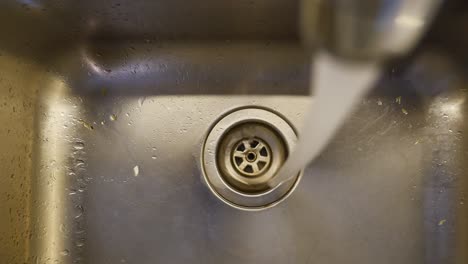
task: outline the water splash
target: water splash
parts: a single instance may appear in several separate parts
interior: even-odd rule
[[[314,96],[305,116],[304,126],[301,132],[295,148],[292,152],[287,160],[275,177],[270,183],[272,187],[290,179],[295,175],[319,154],[325,147],[358,101],[374,83],[378,76],[379,70],[378,65],[371,63],[360,64],[342,61],[327,54],[321,53],[314,57],[311,69],[311,77],[310,86]]]

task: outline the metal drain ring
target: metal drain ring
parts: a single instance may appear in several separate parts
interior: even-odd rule
[[[269,180],[273,177],[284,161],[287,155],[293,148],[297,138],[293,129],[283,118],[269,111],[256,108],[248,108],[235,111],[220,119],[212,128],[208,134],[202,150],[202,167],[205,180],[210,190],[223,202],[238,209],[255,211],[269,208],[279,203],[288,197],[297,185],[303,173],[299,171],[294,180],[272,187],[268,185]],[[249,175],[242,173],[233,167],[233,171],[229,170],[228,163],[233,164],[233,152],[242,140],[254,139],[259,138],[269,146],[271,160],[268,168],[257,175]],[[280,147],[284,149],[272,151],[272,142],[281,141]],[[261,139],[257,134],[262,134]]]

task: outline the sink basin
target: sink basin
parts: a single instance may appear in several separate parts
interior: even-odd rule
[[[468,39],[461,34],[468,8],[461,0],[447,3],[424,40],[408,57],[388,64],[374,88],[360,103],[322,154],[306,168],[296,188],[284,202],[263,211],[251,212],[229,207],[208,188],[203,171],[202,148],[211,128],[220,118],[237,109],[261,108],[281,116],[296,131],[300,130],[305,109],[314,100],[308,89],[309,57],[301,47],[296,26],[299,2],[282,0],[238,1],[164,1],[106,1],[4,0],[0,5],[0,150],[0,170],[0,263],[376,263],[468,263],[468,179],[466,174],[468,161],[466,68]]]

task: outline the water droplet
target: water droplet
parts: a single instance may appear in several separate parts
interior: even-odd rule
[[[84,145],[85,146],[83,142],[75,142],[74,147],[73,145],[74,149],[79,150],[80,150],[84,149]]]
[[[80,218],[83,214],[84,212],[84,208],[80,205],[79,205],[75,207],[77,212],[75,216],[75,220],[76,219]]]
[[[84,245],[84,241],[80,240],[79,240],[75,242],[75,245],[78,247],[83,247]]]
[[[141,97],[138,99],[138,103],[140,107],[142,107],[146,99],[146,97]]]
[[[401,96],[399,96],[395,98],[395,102],[399,104],[401,104]]]
[[[66,250],[63,250],[59,253],[63,256],[68,256],[69,254],[69,250],[65,249]]]
[[[152,157],[153,160],[156,160],[157,158],[156,154],[155,156],[154,154]]]
[[[117,120],[117,116],[115,114],[111,114],[109,117],[110,120],[113,121]]]
[[[83,160],[77,159],[76,162],[75,167],[84,167],[85,163]]]
[[[137,165],[133,168],[134,175],[136,178],[139,174],[139,166]]]
[[[80,119],[79,122],[86,128],[90,130],[94,130],[94,127],[92,125],[85,121]]]

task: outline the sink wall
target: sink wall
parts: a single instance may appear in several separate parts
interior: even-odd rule
[[[1,122],[0,131],[0,235],[0,258],[2,263],[25,263],[27,254],[29,237],[29,211],[31,195],[30,181],[32,170],[32,153],[36,96],[42,73],[36,65],[29,64],[29,62],[19,60],[15,57],[0,51],[0,66],[1,70],[0,79],[0,118]]]

